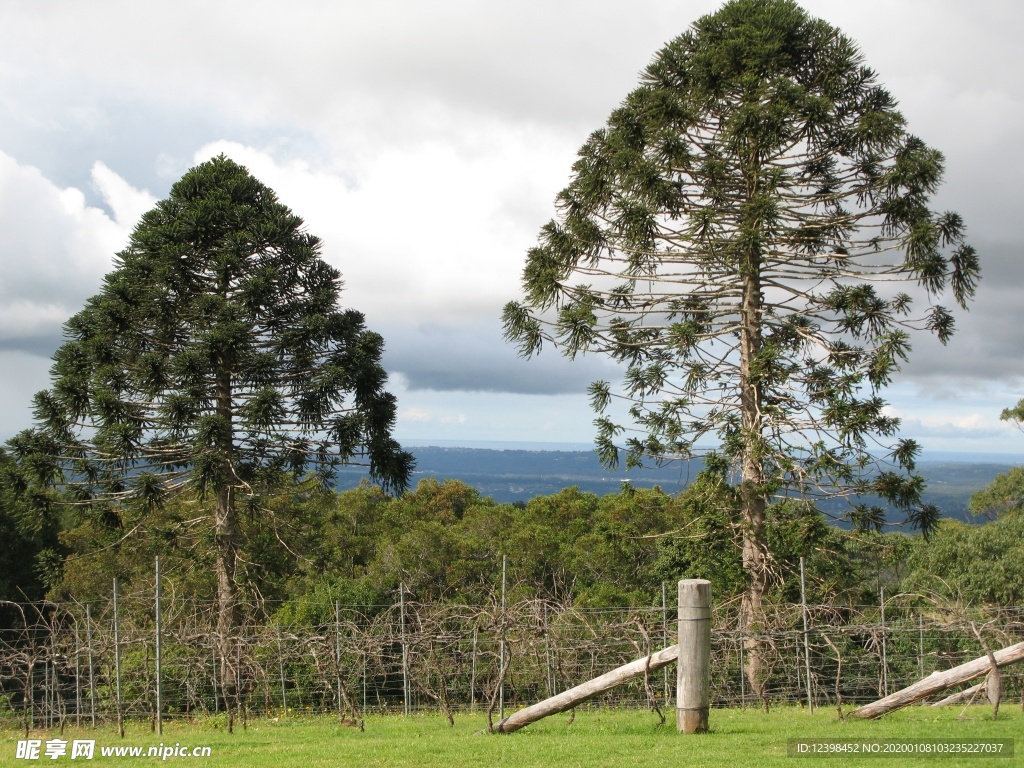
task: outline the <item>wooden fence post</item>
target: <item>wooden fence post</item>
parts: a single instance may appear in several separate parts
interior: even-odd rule
[[[677,730],[684,734],[707,732],[710,701],[711,582],[703,579],[685,579],[678,582],[678,620],[679,650],[677,666]]]
[[[500,733],[511,733],[542,718],[569,710],[629,680],[658,670],[676,660],[678,655],[678,645],[673,645],[610,671],[586,682],[514,713],[494,726],[494,731]]]
[[[986,655],[944,671],[936,671],[914,684],[876,701],[853,710],[851,716],[869,719],[873,719],[945,690],[950,687],[967,682],[989,672],[992,667],[992,660]],[[997,651],[993,654],[995,665],[999,667],[1024,661],[1024,642],[1020,642]]]

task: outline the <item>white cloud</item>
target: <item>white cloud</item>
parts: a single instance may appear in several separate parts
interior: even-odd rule
[[[93,166],[91,173],[94,185],[113,214],[114,220],[122,230],[132,230],[137,225],[143,214],[153,208],[157,201],[149,192],[135,188],[101,162],[97,161]]]
[[[929,416],[907,418],[902,421],[902,433],[923,437],[964,437],[977,438],[1000,437],[1006,435],[1010,429],[996,420],[977,413],[973,413],[957,417],[948,417],[941,413]]]
[[[130,224],[110,218],[105,212],[87,205],[82,191],[72,188],[60,188],[44,177],[38,169],[18,163],[12,158],[0,151],[0,264],[4,277],[0,285],[0,340],[28,340],[38,337],[57,338],[63,321],[82,306],[85,300],[99,289],[103,275],[110,270],[113,255],[126,244]],[[102,168],[98,177],[109,194],[120,217],[143,197],[107,168]]]
[[[586,447],[591,446],[594,438],[593,415],[584,394],[545,396],[502,393],[411,391],[405,388],[402,375],[392,379],[389,387],[398,398],[399,410],[395,433],[398,440],[422,444],[444,438],[465,441],[539,441],[555,443],[573,443]]]
[[[36,300],[14,299],[0,303],[0,339],[28,339],[44,337],[53,338],[69,316],[68,307],[64,304],[54,304]]]
[[[323,240],[323,257],[341,270],[345,283],[344,303],[366,313],[371,326],[414,328],[423,323],[454,327],[497,318],[504,303],[516,295],[525,252],[544,218],[536,199],[551,198],[564,183],[572,151],[545,133],[510,129],[495,125],[487,146],[471,141],[449,145],[429,142],[411,147],[386,147],[363,157],[356,166],[337,165],[329,169],[313,168],[304,161],[278,161],[271,152],[226,141],[204,146],[194,156],[198,164],[221,152],[247,167],[251,173],[277,192],[279,199],[305,220],[308,230]]]
[[[423,423],[430,422],[434,420],[432,413],[426,409],[414,407],[400,407],[399,414],[400,421],[410,423]]]
[[[908,387],[896,386],[893,393],[898,399],[898,404],[887,406],[886,413],[901,419],[900,437],[916,439],[927,451],[970,451],[990,453],[1024,454],[1024,439],[1015,427],[999,419],[1001,408],[1015,402],[1009,393],[1001,390],[989,393],[979,401],[978,397],[942,402],[931,400],[922,394],[912,396]]]

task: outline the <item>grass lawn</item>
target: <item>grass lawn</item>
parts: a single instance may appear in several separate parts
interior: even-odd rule
[[[210,746],[211,758],[170,757],[164,762],[184,766],[232,766],[260,768],[312,768],[323,766],[462,768],[485,766],[580,768],[608,767],[647,768],[693,766],[779,766],[824,768],[828,766],[915,766],[938,765],[1024,766],[1024,717],[1018,704],[1006,703],[995,723],[989,707],[974,707],[961,716],[961,708],[911,707],[874,722],[848,719],[840,723],[833,710],[816,711],[813,716],[798,708],[776,708],[769,714],[754,710],[711,710],[711,733],[691,736],[677,735],[672,720],[660,727],[654,714],[642,711],[579,710],[571,726],[566,715],[555,716],[511,735],[480,734],[487,721],[482,715],[458,715],[454,729],[439,715],[369,717],[365,732],[337,726],[332,720],[303,718],[251,721],[247,730],[229,734],[218,721],[166,724],[162,739],[151,733],[147,724],[130,725],[122,742],[114,729],[66,729],[63,740],[96,739],[95,757],[90,761],[62,756],[50,761],[42,752],[38,761],[16,759],[17,742],[25,737],[19,731],[0,731],[0,765],[143,765],[161,762],[155,757],[101,757],[100,747],[165,745]],[[1016,740],[1013,758],[835,756],[800,758],[788,756],[787,745],[789,739],[849,739],[853,740],[926,739]],[[40,732],[29,736],[44,741],[60,734]]]

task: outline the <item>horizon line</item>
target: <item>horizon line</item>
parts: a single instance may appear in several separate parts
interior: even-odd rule
[[[596,449],[592,443],[571,441],[518,440],[448,439],[420,438],[412,438],[408,439],[396,438],[403,447],[436,448],[464,448],[486,450],[510,450],[566,452],[592,452]],[[999,463],[1024,464],[1024,449],[1019,452],[995,452],[964,450],[953,451],[943,450],[922,450],[919,460],[924,462],[961,461],[972,463]]]

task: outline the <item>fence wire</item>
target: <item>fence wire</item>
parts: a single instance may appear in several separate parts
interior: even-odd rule
[[[676,608],[657,606],[594,611],[551,600],[521,600],[502,607],[498,597],[480,605],[417,602],[404,595],[392,605],[291,605],[291,614],[325,617],[312,624],[278,623],[268,616],[289,614],[278,606],[243,606],[244,619],[227,639],[217,634],[215,604],[164,596],[161,614],[159,670],[154,598],[136,592],[114,601],[88,604],[0,603],[0,721],[8,726],[48,728],[174,717],[275,717],[332,713],[344,718],[373,712],[396,713],[428,709],[449,714],[470,710],[495,713],[500,699],[510,710],[553,695],[675,642]],[[1024,640],[1024,609],[1015,606],[977,610],[923,603],[917,595],[887,597],[884,615],[878,605],[809,605],[806,634],[801,604],[772,606],[756,636],[763,653],[763,687],[756,698],[742,672],[751,637],[739,629],[735,604],[718,605],[713,612],[711,693],[714,706],[758,706],[795,701],[821,707],[869,702],[929,675],[986,654],[979,637],[993,650]],[[618,687],[595,700],[600,706],[673,708],[676,672],[665,669]],[[1021,674],[1008,667],[1004,672],[1003,696],[1021,696]],[[505,669],[498,662],[504,643]]]

